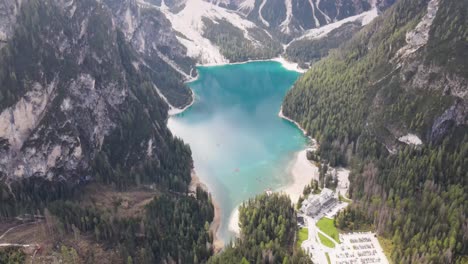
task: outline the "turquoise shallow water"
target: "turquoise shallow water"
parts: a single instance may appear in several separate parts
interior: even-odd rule
[[[208,187],[214,198],[219,203],[222,212],[220,229],[218,234],[226,241],[233,237],[228,227],[230,215],[240,203],[268,189],[277,189],[291,181],[288,168],[296,152],[303,149],[307,142],[301,131],[289,122],[278,117],[282,100],[286,92],[300,75],[296,72],[286,70],[277,62],[254,62],[250,63],[210,67],[198,67],[199,79],[189,84],[196,94],[194,104],[184,112],[170,119],[168,125],[172,132],[189,144],[192,149],[196,173]]]

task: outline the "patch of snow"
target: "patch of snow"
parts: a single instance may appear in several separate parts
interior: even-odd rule
[[[282,32],[288,34],[290,33],[290,29],[289,26],[291,22],[293,16],[292,11],[292,0],[285,0],[286,12],[286,17],[284,21],[280,24],[280,28]]]
[[[325,13],[321,10],[319,5],[320,5],[321,0],[317,0],[316,6],[318,11],[324,16],[328,24],[329,23],[332,21],[330,17]]]
[[[80,33],[79,38],[80,39],[85,35],[88,24],[88,19],[84,19],[81,23],[80,29]]]
[[[139,46],[138,48],[140,52],[144,52],[145,51],[146,43],[145,39],[143,35],[144,34],[138,34],[138,40]]]
[[[262,0],[262,2],[259,7],[258,14],[260,20],[265,26],[269,27],[269,25],[268,21],[266,21],[263,17],[261,12],[267,1],[268,0]]]
[[[396,58],[402,58],[406,57],[420,49],[422,47],[426,45],[429,39],[429,33],[433,22],[437,14],[439,7],[439,0],[431,0],[428,4],[427,13],[421,20],[414,30],[410,31],[406,34],[406,45],[399,50],[396,55]]]
[[[174,29],[182,34],[187,38],[177,37],[181,44],[187,48],[187,55],[198,60],[202,63],[208,63],[215,62],[217,63],[228,62],[221,53],[218,47],[214,46],[210,41],[202,36],[204,26],[201,18],[204,17],[204,13],[208,13],[211,11],[212,5],[208,3],[204,3],[199,6],[191,6],[200,0],[194,0],[187,3],[188,5],[181,12],[174,14],[165,9],[162,9],[166,16],[171,22]]]
[[[150,157],[152,156],[153,148],[153,139],[151,139],[148,141],[147,152],[147,156]]]
[[[297,40],[304,39],[315,39],[322,38],[335,29],[340,27],[344,24],[349,22],[353,22],[360,21],[363,26],[368,24],[374,19],[378,16],[378,12],[377,7],[366,12],[364,12],[358,15],[349,17],[339,21],[326,25],[322,27],[311,29],[305,32],[305,34],[297,38],[290,42],[291,43]]]
[[[187,55],[197,60],[200,64],[219,63],[228,63],[227,59],[222,55],[218,47],[214,45],[211,41],[203,37],[205,26],[203,22],[203,18],[211,19],[215,24],[217,20],[224,20],[243,31],[246,38],[252,40],[253,38],[248,34],[248,29],[257,28],[254,23],[243,18],[240,14],[235,11],[231,11],[208,2],[201,0],[187,0],[182,10],[177,13],[172,13],[169,9],[159,8],[166,16],[170,21],[174,29],[186,37],[177,37],[180,43],[187,48]],[[140,0],[137,3],[148,7],[158,8]]]
[[[161,9],[163,10],[167,10],[170,8],[166,5],[165,0],[162,0],[161,3]]]
[[[136,26],[132,17],[131,11],[130,8],[128,8],[125,13],[125,21],[127,26],[127,30],[126,30],[128,35],[132,35],[135,31],[136,30]]]
[[[140,63],[136,61],[133,61],[132,64],[135,69],[138,70],[140,69]]]
[[[422,145],[422,143],[421,139],[417,136],[413,134],[410,133],[406,135],[401,137],[398,139],[399,141],[404,143],[408,145],[414,145],[419,146],[417,145]]]
[[[175,62],[171,60],[166,56],[160,52],[160,51],[155,48],[159,57],[164,61],[171,67],[184,77],[186,80],[190,79],[190,76],[183,71]]]
[[[315,12],[315,8],[314,4],[312,0],[308,0],[311,7],[313,17],[315,22],[315,26],[318,27],[320,27],[320,23],[316,16]]]
[[[75,5],[73,5],[70,10],[70,17],[73,17],[77,8],[77,6]]]
[[[253,9],[254,9],[255,5],[255,0],[245,0],[240,4],[238,9],[236,10],[239,12],[247,16],[248,16]]]
[[[60,107],[62,111],[67,111],[71,109],[72,109],[71,102],[70,98],[68,97],[64,99]]]
[[[364,26],[371,23],[375,18],[379,16],[379,11],[376,7],[362,14],[364,14],[361,21],[361,25]]]
[[[169,107],[168,114],[170,116],[176,115],[183,112],[187,109],[194,103],[194,99],[195,97],[192,89],[192,99],[191,103],[183,108],[178,108],[172,105],[167,99],[161,91],[154,85],[154,87],[159,96],[164,100]]]

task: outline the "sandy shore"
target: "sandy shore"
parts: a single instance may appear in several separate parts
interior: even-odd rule
[[[318,167],[308,160],[306,154],[308,149],[306,149],[297,153],[290,170],[293,180],[290,184],[278,190],[290,196],[291,200],[294,204],[298,201],[299,197],[302,193],[305,186],[309,184],[314,179],[319,180],[319,172]]]
[[[297,203],[299,197],[302,193],[305,186],[309,184],[314,179],[319,180],[319,172],[318,167],[307,159],[307,150],[317,150],[317,142],[312,137],[308,136],[311,142],[311,146],[303,150],[296,154],[296,157],[291,167],[291,174],[293,178],[293,182],[289,185],[279,190],[289,195],[293,203]],[[305,136],[307,136],[307,131],[299,125],[299,123],[289,118],[284,115],[281,107],[278,116],[294,124],[302,131]]]
[[[307,70],[300,68],[297,63],[290,62],[285,59],[282,57],[277,57],[277,58],[261,60],[249,60],[241,62],[225,63],[217,63],[199,64],[196,66],[208,67],[217,66],[232,65],[236,65],[249,63],[254,62],[262,62],[273,61],[281,63],[284,68],[288,70],[295,71],[301,73],[305,73]]]
[[[238,209],[240,205],[239,204],[232,212],[229,220],[228,227],[229,231],[233,232],[236,236],[238,236],[240,235],[239,218],[239,211]]]
[[[291,200],[294,204],[298,201],[299,197],[302,193],[305,186],[309,184],[314,179],[319,180],[319,171],[317,166],[316,166],[308,160],[306,155],[308,148],[303,150],[296,153],[295,157],[290,166],[288,170],[292,176],[292,182],[285,186],[278,189],[277,191],[285,194],[290,196]],[[232,212],[229,220],[228,227],[230,231],[234,233],[238,236],[240,235],[239,218],[239,212],[237,206]]]
[[[212,203],[214,207],[214,216],[213,220],[210,225],[210,230],[213,235],[213,240],[214,252],[218,252],[222,250],[224,246],[224,241],[217,235],[220,227],[221,221],[221,210],[219,204],[211,196],[212,200]],[[196,174],[194,170],[192,170],[192,178],[191,182],[189,186],[189,191],[191,192],[195,192],[198,185],[202,188],[207,192],[209,192],[208,188],[200,179]]]

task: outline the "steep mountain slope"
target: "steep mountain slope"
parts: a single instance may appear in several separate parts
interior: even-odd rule
[[[24,12],[20,14],[16,32],[2,52],[2,102],[0,137],[4,139],[2,149],[1,172],[9,178],[35,176],[53,179],[65,174],[84,174],[90,167],[90,163],[99,149],[105,148],[113,131],[122,126],[124,120],[123,111],[130,115],[149,110],[147,117],[142,117],[146,124],[139,124],[151,127],[153,122],[164,124],[166,118],[167,106],[156,93],[156,86],[175,104],[182,106],[190,101],[190,91],[181,83],[182,75],[168,64],[153,50],[141,50],[136,52],[126,44],[126,37],[117,28],[111,26],[114,20],[110,8],[86,7],[81,3],[71,1],[61,4],[62,12],[59,16],[47,9],[35,6],[25,7]],[[154,131],[133,139],[141,148],[120,161],[123,165],[133,159],[139,159],[149,151],[156,159],[163,153],[158,144],[166,145],[171,136],[167,130],[158,125]],[[158,29],[154,26],[152,31],[146,31],[144,37],[151,38],[151,33]],[[154,102],[149,102],[143,95],[152,95]],[[143,39],[143,35],[136,35],[140,37],[127,37],[130,40]],[[164,49],[153,42],[154,49]],[[145,108],[132,108],[136,103]],[[23,13],[34,14],[31,18]]]
[[[19,215],[21,219],[38,218],[30,226],[40,225],[34,234],[41,234],[42,228],[51,234],[38,242],[40,235],[26,236],[30,245],[43,244],[45,253],[55,255],[56,246],[66,242],[75,234],[73,246],[86,244],[78,256],[83,263],[96,263],[91,257],[97,252],[105,251],[104,263],[123,263],[133,258],[140,263],[160,263],[170,261],[190,262],[194,259],[205,260],[211,255],[213,238],[205,227],[213,218],[213,209],[208,194],[200,189],[194,190],[189,196],[192,162],[190,149],[181,140],[174,138],[166,126],[169,107],[167,102],[181,107],[191,102],[191,93],[183,81],[194,62],[185,56],[186,50],[178,43],[169,23],[160,11],[139,7],[134,1],[118,0],[99,1],[91,0],[76,1],[24,0],[17,4],[18,9],[7,9],[11,18],[1,28],[7,41],[0,51],[0,214],[2,228]],[[147,199],[136,205],[142,213],[121,215],[117,208],[127,211],[129,206],[121,206],[118,198],[106,204],[104,196],[121,197],[119,191],[130,190]],[[89,202],[88,186],[100,186],[95,199]],[[47,255],[42,257],[42,263],[52,263]],[[193,247],[194,240],[201,246]],[[163,241],[160,245],[152,241]]]
[[[141,6],[151,6],[156,9],[161,10],[171,22],[174,29],[177,33],[178,40],[187,48],[189,56],[195,59],[201,64],[235,62],[250,59],[272,58],[278,55],[282,50],[278,41],[274,40],[268,32],[254,24],[254,23],[243,18],[237,13],[212,3],[201,0],[186,0],[170,2],[166,1],[158,2],[153,1],[139,2]],[[231,48],[236,48],[237,52],[232,53]],[[262,55],[267,50],[268,56]]]
[[[297,121],[313,136],[320,140],[320,157],[334,165],[350,165],[352,169],[350,196],[356,201],[352,210],[343,214],[338,222],[341,228],[352,228],[354,222],[371,222],[381,235],[393,241],[392,257],[396,263],[452,263],[460,256],[467,254],[468,222],[466,215],[467,208],[468,152],[468,93],[466,61],[462,61],[468,50],[468,3],[464,1],[436,0],[400,0],[382,16],[366,27],[326,58],[313,66],[287,95],[283,107],[284,114]]]
[[[293,36],[301,35],[303,32],[313,28],[317,28],[339,21],[348,17],[360,14],[373,8],[378,8],[383,11],[395,1],[382,0],[378,1],[374,0],[362,0],[358,1],[338,0],[286,0],[282,1],[270,0],[246,1],[231,1],[230,7],[242,13],[251,20],[257,22],[267,28],[274,32],[286,35]]]
[[[338,47],[339,45],[348,40],[359,30],[365,25],[369,23],[379,15],[379,10],[375,8],[373,9],[341,20],[321,27],[308,30],[301,36],[291,41],[286,47],[285,56],[288,60],[302,64],[309,65],[328,55],[330,50]]]
[[[308,36],[315,33],[307,31],[336,23],[344,19],[353,20],[362,20],[362,17],[351,18],[366,12],[373,15],[363,15],[363,17],[373,18],[382,10],[393,4],[393,0],[380,1],[368,0],[364,1],[340,0],[318,1],[288,0],[284,1],[268,0],[261,1],[249,0],[225,0],[221,1],[197,0],[177,0],[173,1],[139,0],[138,5],[148,7],[152,7],[163,12],[171,22],[180,43],[187,48],[188,55],[201,64],[211,64],[246,61],[250,59],[270,59],[281,55],[284,51],[283,45],[291,41],[295,37]]]
[[[17,1],[13,0],[5,0],[0,3],[0,48],[2,47],[7,40],[11,37],[13,30],[13,26],[15,22],[17,13],[20,5]]]

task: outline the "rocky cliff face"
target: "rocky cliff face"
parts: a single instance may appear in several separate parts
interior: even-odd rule
[[[168,107],[183,107],[190,103],[193,95],[183,82],[194,75],[195,62],[210,63],[273,57],[281,54],[282,46],[273,29],[282,24],[284,29],[294,27],[300,31],[319,26],[368,9],[377,3],[342,1],[277,2],[263,1],[186,1],[84,0],[46,0],[0,0],[0,86],[0,175],[10,180],[35,176],[50,179],[75,178],[91,175],[97,154],[104,152],[109,165],[131,168],[132,163],[149,158],[163,164],[164,152],[176,143],[165,126]],[[115,145],[124,142],[124,133],[137,147],[115,151]],[[320,15],[301,17],[295,10],[302,5],[310,5],[304,13]],[[234,46],[225,45],[220,35],[235,38]],[[131,132],[138,127],[145,132],[133,136]],[[137,115],[141,118],[138,125],[134,123]]]
[[[248,0],[146,0],[140,0],[136,3],[141,6],[151,7],[162,12],[168,18],[177,34],[177,39],[187,50],[187,55],[201,64],[209,64],[245,61],[251,59],[267,59],[282,55],[284,51],[284,45],[295,39],[314,33],[309,31],[314,29],[323,28],[348,18],[365,13],[377,14],[392,5],[395,0],[279,0],[264,0],[260,1]],[[372,18],[377,16],[372,14]]]
[[[395,2],[392,0],[300,0],[290,0],[280,1],[266,0],[258,1],[243,0],[239,1],[231,1],[228,6],[242,13],[251,20],[256,22],[273,31],[287,35],[292,35],[297,36],[310,29],[322,27],[349,17],[360,14],[374,8],[381,10],[385,9]]]
[[[149,5],[145,4],[139,4],[134,0],[128,1],[112,0],[103,1],[111,8],[118,27],[124,32],[126,39],[138,53],[141,59],[137,64],[147,68],[159,68],[164,67],[166,72],[173,72],[172,76],[162,76],[159,72],[150,71],[152,79],[167,100],[168,99],[170,104],[176,107],[183,107],[191,102],[190,92],[182,82],[192,77],[191,74],[195,75],[195,60],[187,56],[187,48],[181,44],[178,40],[170,22],[160,10]]]
[[[419,21],[415,28],[407,32],[404,46],[398,50],[392,62],[396,64],[394,67],[399,70],[399,78],[408,92],[423,91],[429,93],[434,93],[440,96],[449,96],[453,98],[452,103],[442,108],[443,113],[440,112],[434,116],[431,126],[423,137],[430,141],[438,141],[448,134],[453,127],[468,125],[468,80],[465,73],[453,70],[440,61],[434,59],[435,56],[433,47],[439,45],[440,37],[437,31],[444,26],[443,22],[446,10],[452,8],[446,1],[436,0],[432,0],[427,3],[427,7],[425,15]],[[444,30],[446,34],[452,31],[460,30],[462,37],[468,33],[465,22],[462,22],[461,27],[446,28]],[[446,51],[437,51],[443,53],[436,55],[451,60],[453,55]],[[463,45],[466,47],[462,40],[454,39],[454,46]]]
[[[13,28],[16,20],[16,16],[20,7],[21,1],[15,0],[2,0],[0,3],[0,45],[3,45],[11,36],[13,32]]]
[[[190,59],[185,59],[183,47],[177,42],[168,22],[160,13],[138,7],[134,1],[46,1],[31,0],[23,1],[20,13],[9,12],[15,23],[6,23],[2,19],[1,28],[8,40],[0,52],[0,103],[1,107],[0,122],[0,175],[6,182],[35,176],[55,180],[63,179],[72,180],[94,175],[90,167],[97,154],[105,150],[109,153],[108,161],[111,166],[129,168],[145,160],[154,160],[162,164],[169,155],[168,151],[175,142],[165,125],[168,107],[165,101],[157,94],[156,86],[175,106],[183,106],[190,101],[191,93],[182,82],[193,63]],[[130,146],[116,154],[116,132],[122,141],[131,136]],[[140,129],[137,135],[132,134],[134,129]],[[137,125],[131,125],[135,119],[139,119]]]

